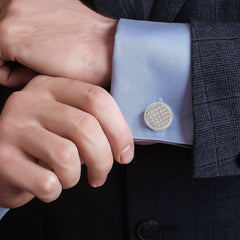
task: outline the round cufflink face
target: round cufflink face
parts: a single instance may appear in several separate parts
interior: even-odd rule
[[[144,119],[147,126],[151,129],[155,131],[159,131],[163,130],[167,128],[171,125],[173,119],[173,115],[172,111],[170,107],[164,103],[160,102],[155,102],[148,106],[144,114]]]

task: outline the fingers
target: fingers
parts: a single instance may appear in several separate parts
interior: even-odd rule
[[[42,126],[50,131],[31,130],[30,133],[31,136],[24,134],[22,141],[24,150],[30,154],[51,166],[65,188],[70,187],[76,184],[79,178],[80,172],[76,171],[80,168],[80,162],[78,154],[78,150],[82,161],[86,164],[88,169],[88,178],[90,185],[97,187],[103,185],[112,166],[113,162],[113,158],[110,145],[98,121],[91,115],[78,109],[57,102],[53,104],[51,102],[47,107],[48,111],[42,111],[39,114],[39,119]],[[58,136],[66,138],[64,141],[60,140]],[[38,139],[42,139],[41,143],[38,142]],[[27,149],[31,144],[31,149]],[[48,115],[50,111],[52,115]],[[72,140],[68,142],[66,139]],[[56,134],[51,134],[52,132]]]
[[[28,192],[24,191],[12,186],[8,186],[8,188],[6,188],[6,185],[3,186],[2,187],[0,183],[1,192],[0,197],[0,206],[3,208],[16,208],[22,206],[32,200],[35,196]]]
[[[19,146],[22,150],[35,158],[39,160],[39,165],[51,170],[55,173],[64,189],[72,187],[77,184],[80,178],[80,166],[81,168],[80,160],[77,148],[74,143],[55,134],[43,128],[36,126],[32,126],[34,127],[29,127],[27,131],[22,136],[20,141]]]
[[[1,132],[0,147],[0,182],[2,178],[7,181],[9,185],[21,190],[23,194],[27,192],[46,202],[52,201],[58,197],[62,189],[71,187],[77,183],[80,177],[81,161],[87,165],[89,182],[93,187],[101,186],[105,181],[113,163],[113,155],[119,163],[126,163],[132,160],[133,156],[133,142],[131,133],[117,105],[110,95],[103,89],[84,83],[69,79],[48,77],[36,77],[21,91],[12,95],[8,100],[4,108],[0,117],[0,128]],[[5,145],[12,146],[11,152]]]
[[[11,184],[6,184],[6,180],[5,179],[3,180],[0,176],[0,190],[1,188],[0,195],[0,206],[4,208],[14,208],[19,207],[25,204],[30,201],[35,197],[34,195],[30,193],[20,189],[16,187]]]
[[[33,78],[36,74],[36,72],[19,64],[15,63],[9,63],[11,62],[4,63],[0,58],[0,84],[9,87],[13,87],[25,84],[26,83]]]
[[[60,78],[53,78],[50,83],[49,89],[51,93],[57,101],[64,103],[82,110],[94,116],[99,122],[111,146],[112,152],[115,159],[117,161],[124,164],[128,163],[133,159],[134,151],[134,147],[133,138],[130,130],[127,123],[124,118],[118,106],[114,100],[109,93],[102,88],[82,82],[76,81]]]
[[[60,182],[56,176],[53,172],[38,165],[30,157],[18,150],[7,146],[1,145],[0,154],[0,167],[0,174],[1,178],[5,180],[9,184],[18,188],[26,191],[36,196],[41,200],[45,202],[53,201],[60,195],[62,188]]]

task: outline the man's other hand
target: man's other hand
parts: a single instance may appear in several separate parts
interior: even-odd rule
[[[42,76],[37,76],[27,84],[25,88],[21,91],[13,93],[7,101],[0,117],[0,206],[13,208],[25,204],[35,196],[45,202],[53,201],[58,197],[63,189],[73,187],[80,179],[81,163],[85,163],[88,169],[88,178],[90,185],[95,187],[103,185],[113,164],[113,157],[118,162],[124,164],[128,163],[132,160],[134,152],[134,146],[131,132],[114,99],[102,88],[97,86],[71,79]]]

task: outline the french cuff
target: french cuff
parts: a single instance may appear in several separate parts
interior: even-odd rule
[[[188,24],[170,23],[163,23],[144,21],[140,21],[121,19],[119,23],[115,39],[113,59],[113,67],[111,93],[118,104],[132,132],[135,141],[148,142],[158,142],[179,145],[192,145],[193,141],[193,124],[192,109],[191,86],[191,44],[190,29]],[[166,124],[163,129],[157,129],[151,128],[151,123],[154,127]]]

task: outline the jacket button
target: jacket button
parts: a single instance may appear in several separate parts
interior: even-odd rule
[[[157,239],[157,238],[160,234],[160,227],[158,223],[156,221],[152,220],[147,220],[139,225],[137,229],[137,233],[138,237],[142,240],[153,240]]]

